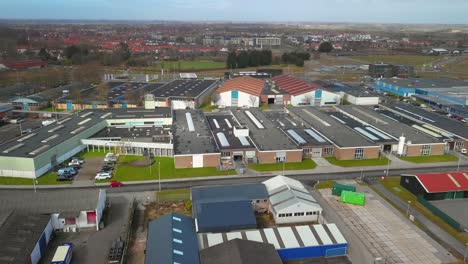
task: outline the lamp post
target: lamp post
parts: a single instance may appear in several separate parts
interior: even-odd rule
[[[411,201],[408,201],[408,205],[406,213],[408,217],[409,216],[410,208]]]
[[[468,243],[466,243],[465,246],[466,246],[464,254],[464,263],[466,263],[468,248]]]
[[[36,185],[37,183],[37,179],[35,178],[33,178],[33,184],[35,194],[37,191]]]
[[[387,158],[388,159],[386,172],[386,176],[387,178],[389,174],[390,160],[391,159]]]
[[[461,159],[459,156],[457,164],[457,171],[461,170],[460,169],[460,163]]]
[[[159,193],[161,190],[161,185],[160,170],[160,162],[158,162],[158,177],[159,189]]]

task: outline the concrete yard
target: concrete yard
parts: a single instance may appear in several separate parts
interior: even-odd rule
[[[468,199],[455,199],[453,200],[447,200],[431,201],[431,203],[458,222],[463,226],[468,229]]]
[[[371,253],[373,257],[383,257],[387,263],[417,263],[421,264],[436,263],[451,263],[457,260],[451,254],[435,241],[413,224],[394,208],[368,187],[359,186],[357,191],[366,193],[366,202],[365,206],[359,206],[341,203],[339,197],[331,195],[331,189],[318,190],[326,202],[340,217],[342,222],[336,224],[341,228],[340,224],[350,229],[355,234]]]

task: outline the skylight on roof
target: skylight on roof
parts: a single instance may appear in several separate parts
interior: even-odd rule
[[[84,115],[81,115],[81,117],[86,117],[94,113],[92,112],[87,112],[89,113],[85,113]]]
[[[62,124],[72,119],[71,117],[68,117],[64,119],[57,122],[57,124]]]
[[[180,244],[184,243],[183,242],[183,241],[179,239],[173,238],[173,242]]]
[[[101,116],[100,118],[104,119],[105,118],[113,114],[109,112],[110,113],[107,113]]]
[[[51,140],[56,138],[60,135],[57,134],[53,134],[55,135],[50,136],[40,142],[45,143],[46,143]]]
[[[186,114],[186,118],[189,131],[193,132],[194,130],[195,132],[195,129],[191,113],[186,113],[185,116]]]
[[[251,120],[259,129],[264,129],[264,127],[258,119],[249,111],[245,111],[245,113]]]
[[[175,249],[173,251],[174,254],[180,255],[184,255],[183,252]]]
[[[50,133],[52,133],[65,127],[64,125],[60,125],[58,126],[53,128],[47,131]]]
[[[176,221],[181,222],[181,218],[174,216],[171,218]]]
[[[30,152],[29,155],[34,155],[32,156],[36,155],[41,152],[50,147],[50,145],[46,145],[42,146]]]
[[[21,147],[25,145],[24,143],[19,143],[21,144],[18,144],[7,149],[2,152],[5,153],[9,153],[15,150],[20,148]]]
[[[182,233],[182,230],[175,228],[172,229],[172,230],[177,233]]]
[[[30,138],[31,138],[37,134],[35,133],[31,133],[23,137],[18,139],[18,140],[16,141],[21,142]]]
[[[91,119],[92,118],[88,118],[78,123],[78,125],[82,125],[90,121]]]
[[[86,128],[83,126],[80,127],[70,132],[71,134],[75,134],[80,131]]]

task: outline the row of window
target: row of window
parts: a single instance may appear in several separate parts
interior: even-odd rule
[[[319,212],[316,211],[312,211],[314,212],[301,212],[289,213],[279,214],[279,217],[287,217],[298,216],[302,216],[307,215],[305,216],[315,215]]]

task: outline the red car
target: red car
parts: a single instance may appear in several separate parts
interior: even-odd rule
[[[110,187],[119,187],[123,186],[123,183],[115,180],[112,180],[110,183]]]

